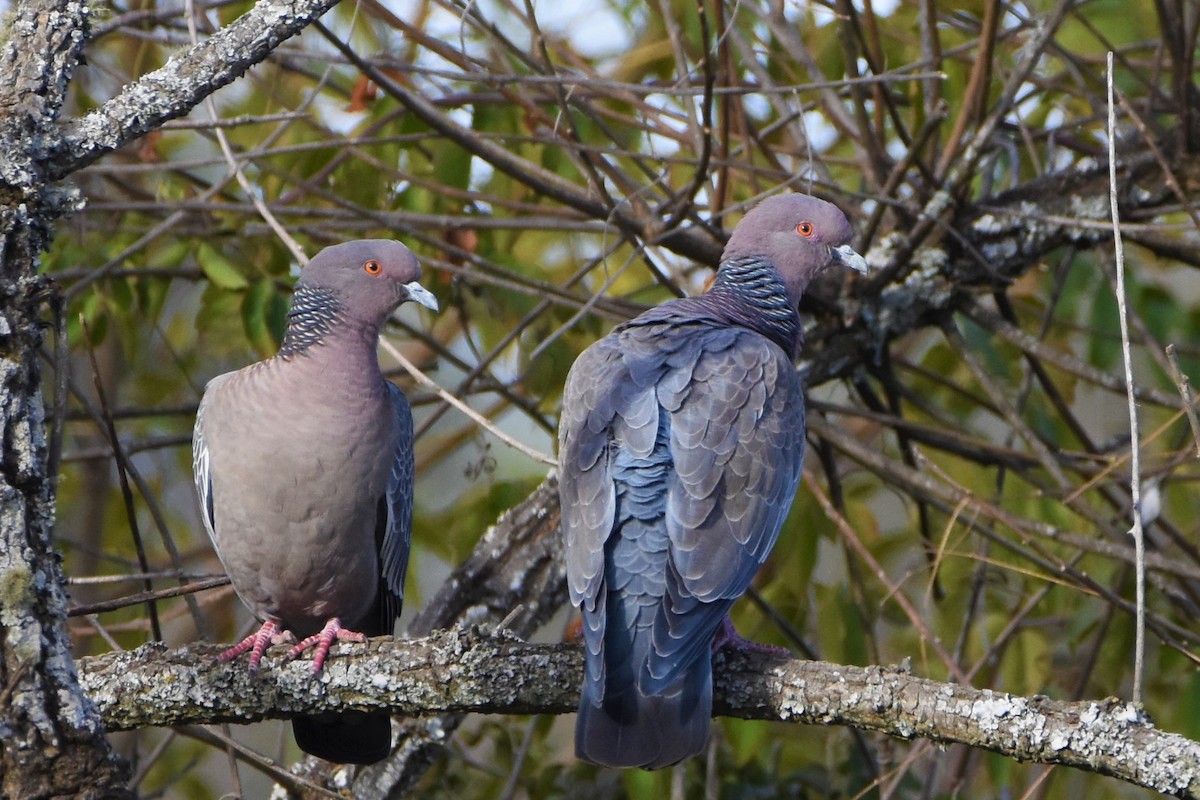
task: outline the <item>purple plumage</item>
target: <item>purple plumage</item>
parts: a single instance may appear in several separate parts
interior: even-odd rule
[[[746,589],[773,546],[800,480],[805,431],[802,385],[792,363],[802,338],[797,303],[811,279],[834,263],[865,271],[865,261],[847,245],[853,233],[844,215],[832,204],[803,195],[784,195],[765,200],[746,215],[731,236],[711,290],[704,295],[670,301],[621,326],[579,355],[568,376],[559,431],[559,476],[569,593],[584,618],[585,676],[576,729],[576,752],[580,758],[610,767],[662,768],[702,751],[707,740],[712,703],[711,653],[730,606]]]
[[[410,540],[413,477],[412,416],[406,399],[380,372],[376,352],[379,331],[389,315],[407,299],[437,310],[435,297],[416,282],[422,272],[414,255],[399,242],[369,239],[323,249],[303,270],[292,300],[283,346],[275,357],[217,377],[208,384],[197,415],[193,443],[193,464],[204,524],[240,598],[264,624],[258,631],[220,656],[225,661],[250,650],[249,670],[255,673],[265,648],[293,634],[303,637],[288,657],[314,648],[313,671],[320,672],[331,645],[337,640],[364,641],[366,636],[391,634],[401,607]],[[391,740],[388,714],[346,713],[293,719],[295,738],[304,751],[340,763],[370,763],[386,756]]]

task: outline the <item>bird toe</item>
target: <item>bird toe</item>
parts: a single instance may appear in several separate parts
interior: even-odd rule
[[[339,619],[335,617],[330,619],[321,631],[300,641],[290,650],[284,660],[290,661],[298,657],[310,648],[314,650],[313,659],[313,673],[320,673],[334,641],[344,641],[364,643],[368,640],[365,634],[343,628]]]
[[[712,642],[712,650],[714,654],[723,649],[745,652],[752,652],[775,656],[792,657],[792,652],[786,648],[774,645],[757,642],[743,638],[735,628],[730,618],[727,614]]]

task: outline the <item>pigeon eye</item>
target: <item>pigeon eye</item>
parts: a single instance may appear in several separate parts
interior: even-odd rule
[[[382,266],[378,260],[369,260],[364,263],[363,268],[368,274],[373,276],[378,275],[382,272]]]
[[[812,236],[815,230],[814,226],[811,222],[805,221],[797,224],[795,230],[802,236],[807,238]]]

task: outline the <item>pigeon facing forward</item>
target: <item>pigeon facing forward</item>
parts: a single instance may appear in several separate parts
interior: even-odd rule
[[[226,661],[250,649],[249,670],[255,673],[266,646],[301,636],[288,658],[313,648],[313,671],[319,673],[332,644],[337,640],[365,641],[366,636],[391,634],[400,611],[410,543],[414,462],[412,416],[403,394],[380,373],[376,352],[379,330],[397,306],[410,299],[437,311],[435,296],[417,283],[422,269],[409,249],[394,240],[361,240],[326,248],[303,269],[293,296],[282,346],[277,356],[210,380],[198,411],[193,440],[193,464],[204,524],[241,600],[263,623],[259,631],[221,655]],[[347,712],[292,720],[296,741],[305,752],[340,763],[372,763],[388,755],[391,725],[387,713]]]
[[[762,202],[745,216],[728,241],[712,287],[703,295],[670,301],[622,325],[583,352],[569,371],[559,432],[559,477],[569,594],[583,616],[585,672],[576,730],[577,756],[605,766],[662,768],[702,751],[707,741],[712,701],[711,652],[737,638],[726,614],[769,554],[798,487],[805,441],[803,388],[793,365],[802,336],[797,302],[815,275],[836,263],[865,273],[866,261],[848,245],[853,233],[843,213],[830,203],[802,195],[781,195]]]

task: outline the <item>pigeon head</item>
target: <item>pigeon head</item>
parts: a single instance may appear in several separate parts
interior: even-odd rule
[[[438,310],[437,298],[417,282],[421,275],[421,268],[414,254],[403,244],[390,240],[359,240],[329,247],[317,254],[301,272],[288,313],[288,323],[280,353],[287,357],[320,342],[339,328],[368,332],[372,338],[392,313],[404,302],[412,300],[434,311]]]
[[[416,257],[405,245],[393,240],[358,240],[328,247],[317,254],[301,272],[296,289],[312,289],[328,293],[337,304],[343,318],[352,319],[367,325],[380,326],[397,307],[410,299],[434,311],[438,309],[436,298],[417,282],[423,273]]]
[[[758,257],[772,264],[787,288],[789,303],[794,310],[804,290],[812,279],[831,265],[837,264],[865,273],[867,269],[866,261],[848,245],[854,232],[842,211],[832,204],[814,197],[798,194],[785,194],[766,199],[749,211],[734,230],[724,250],[722,262]]]

